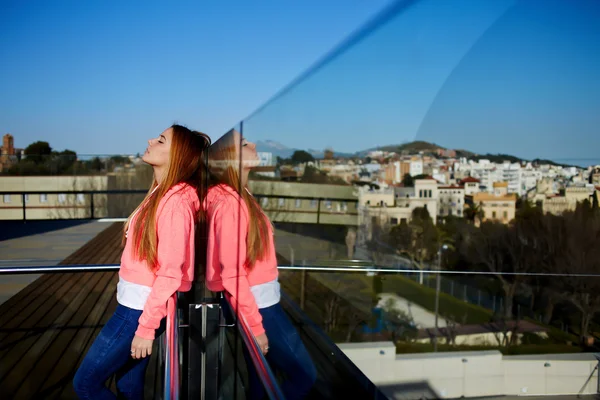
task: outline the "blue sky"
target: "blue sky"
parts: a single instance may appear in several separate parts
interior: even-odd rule
[[[132,153],[143,150],[146,138],[175,120],[217,137],[245,116],[244,134],[254,140],[273,139],[291,147],[321,149],[327,147],[346,152],[418,139],[478,152],[509,153],[528,158],[541,157],[587,164],[598,161],[600,110],[600,4],[593,0],[504,0],[408,1],[397,3],[381,0],[298,1],[230,2],[202,1],[168,6],[164,3],[62,2],[58,4],[13,2],[11,7],[0,14],[0,80],[0,128],[15,135],[19,147],[37,139],[48,140],[56,149],[70,148],[82,153]],[[352,46],[328,60],[257,112],[252,112],[385,6],[392,6],[379,26],[358,38]]]
[[[181,2],[149,1],[36,1],[4,0],[0,7],[0,132],[14,134],[17,146],[24,146],[36,140],[47,140],[56,149],[70,148],[80,153],[134,153],[145,149],[145,140],[176,121],[218,137],[246,116],[387,4],[390,0],[312,0],[292,1],[270,0],[251,1],[209,0]]]

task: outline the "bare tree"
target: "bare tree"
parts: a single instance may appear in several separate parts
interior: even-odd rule
[[[566,230],[568,234],[565,239],[563,252],[558,256],[562,266],[562,272],[568,274],[560,281],[565,286],[567,299],[581,312],[580,329],[580,336],[583,341],[588,335],[590,323],[594,315],[600,311],[600,278],[574,276],[570,274],[600,274],[600,215],[597,210],[593,210],[585,202],[573,212],[564,214]]]

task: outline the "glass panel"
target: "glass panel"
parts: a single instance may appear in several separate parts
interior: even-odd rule
[[[493,2],[425,0],[393,3],[381,15],[235,127],[235,144],[245,156],[210,166],[211,170],[233,166],[249,169],[248,189],[273,224],[283,308],[318,368],[314,396],[376,397],[379,393],[411,399],[597,392],[598,374],[595,370],[600,306],[600,239],[598,147],[599,66],[600,9],[595,1],[532,2],[503,0]],[[35,265],[43,261],[97,263],[83,256],[103,244],[100,262],[118,264],[122,222],[143,199],[152,181],[152,173],[136,156],[64,155],[12,155],[0,179],[8,184],[11,178],[33,183],[3,190],[2,220],[18,220],[19,225],[3,222],[3,239],[27,239],[15,246],[8,240],[1,265]],[[90,318],[104,315],[94,301],[80,302],[81,296],[105,296],[70,283],[47,281],[44,277],[23,290],[39,289],[46,294],[22,302],[23,307],[56,305],[72,314],[58,299],[66,296],[92,308]],[[8,347],[20,340],[19,324],[29,319],[5,306],[0,333]],[[53,354],[61,353],[44,312],[29,327],[50,344]],[[0,382],[11,382],[12,367],[30,348],[4,348],[8,361]],[[40,233],[62,233],[74,242],[59,249],[52,234],[39,240]],[[22,224],[25,213],[28,219],[58,219],[61,225]],[[111,218],[105,222],[67,224],[63,221],[92,218]],[[21,197],[25,191],[32,195],[24,211]],[[46,298],[51,288],[62,291],[57,298]],[[35,204],[42,189],[48,203]],[[5,298],[9,306],[22,297]],[[88,274],[82,284],[101,275]],[[230,182],[234,186],[242,180],[241,174]],[[114,293],[114,283],[103,282]]]

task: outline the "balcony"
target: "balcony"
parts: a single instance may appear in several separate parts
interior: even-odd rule
[[[359,188],[338,182],[322,170],[314,173],[313,182],[251,181],[250,188],[274,223],[284,308],[317,366],[318,378],[309,398],[379,398],[402,399],[520,396],[597,395],[600,330],[600,226],[598,190],[584,193],[569,207],[548,208],[519,199],[512,221],[488,221],[470,195],[463,216],[445,216],[443,224],[435,224],[437,208],[407,207],[414,199],[415,187],[384,191],[407,215],[358,219],[367,208],[358,204]],[[473,183],[471,195],[516,172],[501,170],[507,158],[530,162],[532,179],[556,189],[569,183],[593,181],[597,156],[600,100],[598,44],[600,8],[590,1],[537,2],[420,0],[392,2],[382,13],[233,128],[251,140],[276,139],[293,149],[327,149],[328,165],[349,160],[368,171],[359,183],[378,188],[387,164],[414,157],[420,173],[442,164],[448,167],[448,185],[460,183],[451,174],[481,176],[484,185]],[[153,175],[134,157],[81,155],[77,156],[6,154],[1,158],[0,261],[2,300],[0,307],[0,393],[9,398],[73,398],[72,377],[82,357],[114,308],[121,222],[142,201]],[[145,390],[148,398],[245,398],[248,372],[258,371],[269,398],[281,398],[280,384],[286,378],[271,369],[238,319],[227,317],[228,303],[204,289],[201,269],[193,293],[178,298],[168,334],[157,343]],[[434,181],[427,201],[438,207]],[[247,364],[242,357],[242,348],[255,355]]]

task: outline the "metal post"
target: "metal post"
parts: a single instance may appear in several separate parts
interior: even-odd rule
[[[450,281],[451,283],[450,293],[453,297],[454,295],[454,282],[453,280]]]
[[[218,399],[219,393],[220,367],[220,354],[221,344],[220,330],[221,312],[219,302],[211,301],[198,304],[189,304],[189,313],[188,370],[186,371],[188,380],[187,399],[193,399],[197,398],[209,400]]]
[[[23,221],[25,224],[26,220],[26,194],[24,193],[22,193],[22,209]]]
[[[438,331],[438,325],[439,303],[440,281],[440,275],[439,270],[440,272],[441,256],[441,248],[438,252],[438,272],[436,275],[436,282],[435,305],[435,312],[434,335],[434,352],[437,352],[438,345],[437,341]]]
[[[90,204],[91,212],[91,219],[94,219],[94,194],[92,193],[90,194],[91,198]]]
[[[317,216],[317,224],[321,223],[320,222],[320,217],[321,203],[321,199],[318,199],[318,203]]]
[[[467,302],[468,302],[467,293],[467,287],[465,284],[464,289],[464,301]]]
[[[481,306],[481,292],[478,288],[478,300],[477,300],[478,302],[478,306]]]

